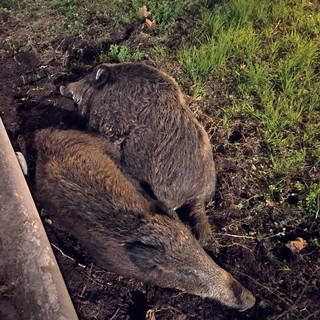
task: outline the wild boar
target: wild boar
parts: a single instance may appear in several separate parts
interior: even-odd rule
[[[187,107],[177,83],[168,75],[154,68],[141,63],[101,64],[87,76],[79,81],[60,87],[61,94],[72,98],[78,105],[78,112],[87,119],[89,129],[99,132],[118,145],[121,156],[121,166],[126,174],[134,177],[145,191],[155,198],[166,204],[168,208],[189,216],[195,234],[204,245],[211,236],[211,228],[205,212],[205,203],[212,198],[215,188],[215,170],[211,146],[208,135]]]
[[[205,252],[186,226],[177,218],[167,215],[165,211],[158,212],[156,207],[138,192],[134,186],[125,176],[106,153],[110,145],[107,139],[76,131],[66,131],[45,129],[37,133],[36,138],[37,157],[36,170],[36,186],[38,199],[54,220],[79,240],[84,249],[88,252],[98,265],[106,270],[146,281],[162,287],[175,288],[203,297],[213,298],[228,306],[242,311],[252,307],[255,302],[255,297],[228,273],[217,265]]]

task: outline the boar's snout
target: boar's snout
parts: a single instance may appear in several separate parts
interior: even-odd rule
[[[249,290],[244,290],[241,296],[241,300],[243,301],[243,307],[238,310],[241,312],[246,311],[246,310],[251,308],[255,305],[256,301],[256,299],[253,295]]]
[[[240,291],[239,299],[239,303],[237,309],[241,312],[246,311],[246,310],[251,308],[255,305],[256,299],[250,291],[246,289],[239,283],[235,280],[232,286],[235,291]],[[237,289],[235,289],[235,287],[240,287]]]
[[[227,276],[230,276],[230,281],[229,288],[232,293],[233,294],[227,295],[226,304],[232,307],[237,309],[241,312],[245,311],[249,309],[255,305],[256,299],[250,291],[245,288],[236,280],[230,275]]]

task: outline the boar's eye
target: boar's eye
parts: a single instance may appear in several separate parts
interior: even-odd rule
[[[151,245],[138,241],[133,241],[125,244],[125,248],[128,255],[131,261],[138,267],[145,272],[149,272],[155,269],[161,262],[162,256],[163,258],[164,250],[160,247],[158,247]]]
[[[102,88],[106,83],[114,83],[114,80],[112,76],[111,68],[106,66],[101,66],[96,70],[94,75],[93,84],[94,88],[98,90]]]

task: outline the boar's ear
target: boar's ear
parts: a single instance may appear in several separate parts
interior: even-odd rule
[[[161,264],[161,259],[164,255],[164,249],[160,247],[153,246],[139,241],[133,241],[125,244],[125,248],[128,255],[131,261],[141,270],[145,272],[149,272],[155,269],[157,265]]]
[[[114,80],[111,73],[111,68],[107,66],[99,66],[101,67],[97,68],[94,74],[93,83],[94,88],[99,90],[100,89],[107,83],[113,83],[114,81]]]
[[[155,200],[151,202],[151,211],[152,213],[165,215],[175,219],[178,219],[178,215],[177,214],[174,210],[170,209],[162,202],[158,200]]]

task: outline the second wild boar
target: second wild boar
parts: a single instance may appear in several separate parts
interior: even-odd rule
[[[37,154],[36,173],[37,198],[54,220],[79,240],[84,249],[90,254],[99,266],[109,271],[128,276],[163,287],[174,288],[204,297],[215,299],[228,306],[242,311],[252,307],[255,302],[255,297],[228,273],[217,265],[206,253],[188,229],[180,220],[169,215],[164,211],[158,212],[156,207],[139,193],[134,186],[122,173],[106,153],[111,146],[106,139],[77,131],[45,130],[37,132],[36,139]]]
[[[101,64],[90,74],[79,81],[59,87],[61,94],[72,98],[78,105],[78,113],[87,118],[88,126],[91,130],[99,132],[118,145],[121,155],[121,166],[124,171],[136,179],[140,185],[153,197],[163,202],[169,208],[183,214],[188,214],[193,222],[194,232],[202,244],[206,243],[211,234],[211,228],[205,212],[205,203],[211,199],[214,193],[216,176],[211,145],[207,134],[204,129],[186,106],[181,92],[176,82],[170,76],[154,68],[141,63]]]

